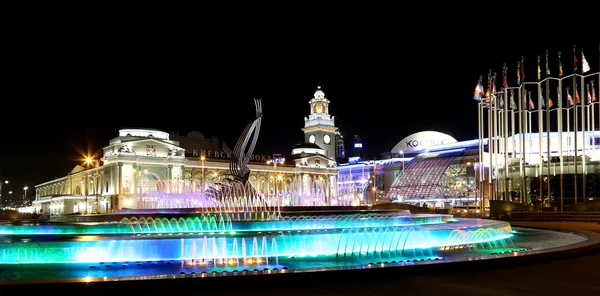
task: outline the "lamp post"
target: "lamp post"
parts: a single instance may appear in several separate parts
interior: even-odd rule
[[[404,151],[401,150],[400,152],[402,159],[402,173],[404,173],[404,161],[405,163],[404,158]]]
[[[201,166],[202,182],[201,184],[202,188],[202,192],[205,192],[205,178],[204,171],[205,161],[206,157],[203,155],[202,154],[200,158],[201,162]]]
[[[96,209],[95,213],[99,215],[99,204],[98,187],[99,167],[99,161],[93,159],[89,157],[86,157],[86,163],[89,164],[95,164],[95,172],[96,185],[94,189],[94,191],[96,198]],[[86,215],[87,213],[87,193],[86,195]]]
[[[277,182],[278,180],[282,180],[284,178],[281,176],[277,176],[276,173],[277,165],[278,163],[282,165],[285,163],[285,158],[281,157],[281,154],[274,154],[272,159],[267,160],[267,164],[271,164],[272,162],[274,169],[274,175],[273,179],[275,183],[275,199],[278,206],[279,206],[279,194],[277,190]]]
[[[26,193],[28,189],[28,187],[26,186],[23,188],[24,190],[23,202],[24,200],[23,205],[24,206],[25,206],[27,201],[26,197]]]
[[[373,187],[372,187],[374,203],[375,205],[378,201],[377,190],[376,178],[377,170],[377,164],[378,163],[374,162],[373,167]]]

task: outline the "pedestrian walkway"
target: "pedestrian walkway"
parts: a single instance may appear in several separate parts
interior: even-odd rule
[[[524,221],[511,221],[510,224],[514,226],[531,227],[536,227],[557,229],[576,230],[590,231],[600,233],[600,223],[596,222],[585,222],[563,221],[546,221],[542,222]]]

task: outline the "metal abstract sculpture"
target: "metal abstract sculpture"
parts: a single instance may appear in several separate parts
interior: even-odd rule
[[[248,167],[248,163],[256,145],[260,129],[263,112],[262,111],[262,104],[260,99],[254,99],[256,115],[254,121],[248,124],[242,133],[237,142],[233,152],[224,144],[222,148],[230,158],[230,174],[234,179],[236,181],[246,184],[250,175],[250,170]],[[252,135],[252,140],[248,149],[246,149],[250,140]]]

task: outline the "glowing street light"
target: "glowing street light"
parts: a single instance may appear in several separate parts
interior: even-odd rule
[[[205,190],[205,178],[204,169],[206,157],[203,155],[201,155],[200,159],[202,163],[201,165],[202,181],[201,188],[202,186],[202,192],[206,191]]]
[[[95,168],[96,174],[95,173],[96,184],[94,192],[96,196],[96,214],[99,214],[99,203],[98,188],[98,184],[99,178],[98,180],[99,174],[99,161],[95,160],[90,157],[86,157],[85,162],[90,165],[95,164]],[[86,196],[86,209],[85,214],[87,214],[87,193]],[[86,186],[87,188],[87,183]]]
[[[26,198],[26,193],[28,189],[28,187],[26,186],[22,189],[24,189],[24,197],[23,195],[24,205],[23,203],[24,207],[27,201]]]

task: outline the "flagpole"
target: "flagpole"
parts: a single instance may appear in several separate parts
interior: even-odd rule
[[[478,127],[479,149],[478,153],[479,155],[479,173],[478,171],[479,176],[478,181],[479,185],[480,205],[481,210],[482,218],[484,217],[484,202],[483,179],[483,175],[482,171],[483,167],[482,157],[483,153],[483,139],[482,132],[483,134],[482,123],[483,119],[482,117],[483,109],[481,100],[479,100],[478,107]]]
[[[497,166],[497,143],[499,114],[498,105],[498,99],[496,91],[496,71],[493,75],[492,85],[493,95],[492,94],[493,102],[493,115],[492,119],[493,124],[492,129],[493,140],[492,153],[492,160],[491,167],[493,168],[492,175],[492,183],[494,195],[494,200],[499,200],[498,193],[498,183],[494,180],[495,173]]]
[[[483,141],[484,139],[484,116],[483,112],[484,108],[483,104],[482,95],[484,95],[484,92],[482,84],[482,76],[480,76],[474,93],[474,98],[478,103],[478,136],[479,142],[478,157],[478,176],[477,180],[479,189],[481,216],[483,219],[485,216],[485,204],[484,181],[483,161],[484,147]]]
[[[490,117],[490,130],[488,146],[488,150],[490,154],[490,170],[489,168],[490,173],[491,195],[491,200],[497,200],[495,184],[494,183],[494,170],[495,166],[494,162],[495,158],[495,130],[497,117],[496,116],[497,111],[496,104],[497,103],[496,98],[495,92],[493,90],[495,72],[492,78],[491,82],[490,103],[490,108],[491,112]]]
[[[580,89],[581,97],[580,95],[581,103],[581,114],[582,136],[582,202],[586,202],[586,143],[587,139],[586,134],[587,134],[586,130],[585,121],[586,114],[585,93],[584,70],[583,64],[584,60],[584,56],[583,49],[581,49],[581,59],[582,63],[581,72],[581,84]]]
[[[529,160],[530,158],[530,163],[533,159],[533,155],[532,140],[533,142],[532,135],[532,114],[533,112],[528,108],[531,106],[528,106],[526,116],[527,114],[527,135],[526,133],[527,138],[528,158]],[[531,91],[528,91],[528,104],[531,100]]]
[[[593,129],[594,131],[593,124],[593,120],[594,122],[593,116],[594,112],[593,111],[593,103],[592,101],[589,83],[587,83],[586,86],[587,97],[586,112],[586,122],[587,120],[586,131],[587,135],[586,140],[589,145],[588,152],[586,153],[588,153],[594,149],[593,134],[594,136]],[[590,136],[591,133],[591,138]]]
[[[516,157],[516,141],[515,136],[516,131],[515,124],[516,124],[515,119],[515,114],[514,110],[515,106],[513,104],[513,108],[512,106],[510,111],[511,117],[511,136],[512,142],[511,140],[512,148],[512,156],[515,157]],[[513,102],[514,94],[514,92],[511,88],[511,102]]]
[[[543,159],[542,154],[543,150],[542,148],[543,124],[542,101],[542,97],[541,93],[542,91],[540,82],[541,74],[540,64],[541,56],[538,55],[538,81],[537,85],[538,97],[538,112],[537,116],[538,122],[538,162],[539,160],[538,168],[539,174],[538,172],[539,188],[539,196],[543,201]]]
[[[571,142],[572,142],[571,138],[572,138],[570,126],[571,121],[570,119],[570,115],[572,107],[571,103],[570,106],[566,108],[567,110],[566,115],[567,113],[567,156],[569,157],[571,154]],[[570,88],[568,87],[566,88],[567,94],[568,97]]]
[[[512,157],[516,157],[517,153],[516,155],[516,131],[515,124],[516,126],[515,118],[515,114],[514,109],[515,107],[514,104],[510,111],[511,117],[511,136],[512,142],[511,140],[512,148]],[[511,103],[514,97],[514,92],[511,88]]]
[[[593,129],[591,124],[592,118],[591,111],[592,113],[593,107],[591,97],[590,89],[589,87],[589,83],[587,83],[586,86],[586,90],[587,94],[586,99],[587,99],[586,108],[586,138],[585,136],[586,142],[586,154],[589,154],[593,149],[594,145],[593,141],[590,141],[590,134],[594,135],[593,134]],[[587,174],[587,168],[584,170],[584,174]]]
[[[595,103],[592,97],[591,110],[591,121],[592,141],[592,146],[594,151],[596,150],[595,139],[595,111],[594,107]],[[591,89],[593,92],[594,88],[594,80],[591,80]]]
[[[504,145],[503,149],[504,157],[504,192],[505,190],[504,198],[505,202],[509,200],[509,192],[508,169],[509,168],[508,161],[508,107],[510,98],[508,98],[508,91],[506,87],[507,86],[505,82],[506,81],[507,69],[508,69],[505,62],[503,68],[503,88],[504,104],[503,108],[504,112],[503,114],[504,119],[503,130]]]
[[[550,71],[548,64],[548,50],[546,50],[546,114],[547,112],[546,119],[546,127],[547,149],[547,182],[548,186],[547,188],[548,202],[548,206],[552,206],[551,176],[550,170],[551,156],[551,149],[550,126],[550,115],[551,117],[550,108],[549,82]]]
[[[576,73],[577,64],[575,59],[574,60],[573,84],[574,96],[575,96],[574,100],[574,160],[574,203],[577,204],[578,200],[578,187],[577,189],[578,183],[577,177],[578,171],[578,162],[577,158],[578,154],[578,142],[577,144],[578,125],[577,99],[576,93],[577,89]],[[576,46],[573,46],[573,52],[574,58],[576,58]]]
[[[533,143],[532,136],[532,111],[528,110],[530,109],[528,108],[526,113],[528,118],[527,121],[527,136],[528,140],[527,141],[529,157],[531,159],[533,159],[533,154],[532,141]],[[531,101],[531,91],[528,91],[528,102]],[[528,199],[531,203],[531,195],[528,195]],[[532,168],[536,168],[534,167],[532,166]]]
[[[511,112],[511,129],[512,149],[512,158],[516,157],[516,147],[515,122],[515,114],[514,110],[516,107],[514,101],[514,91],[515,90],[511,89],[511,105],[512,103]],[[511,193],[510,200],[510,202],[514,200],[512,195]],[[511,171],[511,178],[512,180],[514,176]],[[511,182],[513,187],[514,187],[514,182]]]
[[[492,141],[493,143],[492,136],[493,131],[492,133],[493,122],[492,124],[493,116],[493,104],[491,100],[492,100],[490,95],[490,98],[488,110],[488,136],[487,134],[488,142],[488,152],[490,159],[489,158],[488,171],[488,197],[490,200],[494,200],[492,181],[492,164],[493,160],[492,147],[493,146]]]
[[[500,135],[499,131],[502,124],[502,109],[500,109],[498,105],[499,103],[498,96],[494,96],[495,103],[494,122],[494,145],[493,149],[494,153],[493,160],[494,158],[493,168],[494,166],[494,172],[493,176],[495,176],[494,181],[494,187],[495,199],[500,200],[502,199],[502,195],[500,193],[500,184],[498,181],[497,169],[498,167],[498,159],[500,142],[499,135]]]
[[[484,161],[483,156],[484,158],[484,151],[485,129],[485,105],[482,103],[480,107],[481,108],[480,113],[481,111],[481,147],[480,154],[481,152],[480,163],[480,182],[481,182],[480,186],[481,190],[482,214],[483,216],[483,212],[485,209],[485,201],[486,197],[485,190],[485,180]],[[488,193],[488,201],[489,199],[489,191]]]
[[[527,95],[524,82],[524,58],[522,55],[520,63],[521,73],[522,97],[522,109],[523,125],[524,132],[523,130],[522,153],[523,169],[522,182],[522,186],[523,196],[522,203],[526,203],[528,198],[527,189],[527,168],[526,164],[527,156],[527,151],[526,146],[528,125],[527,118]]]
[[[557,87],[558,101],[557,99],[558,109],[557,114],[558,118],[557,123],[559,149],[560,171],[560,182],[559,180],[560,188],[560,205],[561,213],[563,210],[564,195],[563,180],[564,167],[563,164],[563,126],[562,95],[562,79],[558,79],[559,86]],[[559,53],[559,59],[560,57],[560,51]]]
[[[525,188],[526,182],[525,183],[526,176],[526,170],[525,163],[526,159],[525,148],[526,147],[525,142],[525,135],[524,126],[526,126],[525,106],[525,102],[526,98],[524,85],[522,84],[519,91],[520,117],[519,121],[520,141],[521,159],[520,163],[521,185],[521,193],[520,191],[521,199],[521,203],[525,204],[526,198],[526,186]]]

